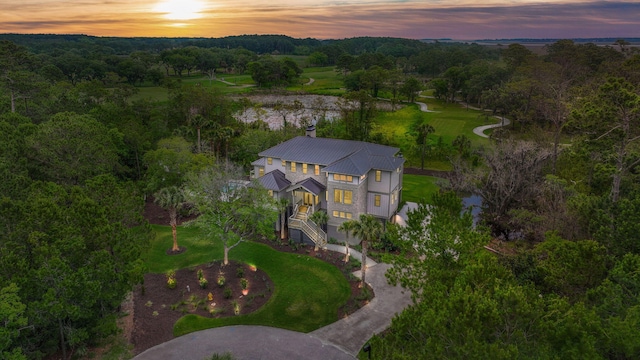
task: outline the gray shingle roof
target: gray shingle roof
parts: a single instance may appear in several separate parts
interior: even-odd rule
[[[271,190],[278,192],[283,190],[289,186],[291,182],[285,178],[285,174],[280,171],[276,169],[262,176],[258,180],[266,189]]]
[[[363,175],[371,169],[394,170],[403,163],[404,159],[394,156],[399,152],[399,148],[359,141],[299,136],[259,153],[259,156],[277,158],[289,161],[327,166],[323,172],[333,172],[351,175]]]

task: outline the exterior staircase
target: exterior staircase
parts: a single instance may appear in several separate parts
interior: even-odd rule
[[[326,247],[328,235],[312,221],[308,219],[309,206],[303,205],[299,205],[294,209],[294,213],[289,219],[289,223],[288,225],[290,229],[296,229],[300,230],[312,240],[318,247],[322,248]]]

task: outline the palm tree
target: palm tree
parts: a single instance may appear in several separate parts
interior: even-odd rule
[[[276,205],[279,211],[280,215],[280,237],[281,241],[286,239],[285,224],[286,217],[286,213],[288,206],[288,200],[285,198],[280,198],[276,203]]]
[[[173,242],[172,252],[179,251],[179,247],[177,241],[177,210],[182,207],[185,200],[183,190],[175,186],[162,188],[154,194],[154,201],[163,208],[169,211],[170,223],[172,228]]]
[[[314,222],[318,226],[318,230],[322,230],[321,227],[328,222],[328,214],[324,211],[316,211],[311,215],[309,219]],[[318,245],[316,241],[315,243],[316,245],[314,251],[318,251]]]
[[[336,229],[340,232],[344,232],[346,237],[345,240],[345,248],[346,252],[345,255],[344,262],[348,262],[349,260],[350,254],[349,241],[349,237],[350,233],[354,230],[355,224],[355,220],[351,220],[349,221],[344,222]]]
[[[361,240],[362,254],[362,260],[361,262],[362,266],[361,288],[365,282],[366,264],[368,245],[369,242],[378,240],[383,232],[382,224],[374,216],[367,214],[361,214],[359,220],[355,222],[353,232],[353,234]]]

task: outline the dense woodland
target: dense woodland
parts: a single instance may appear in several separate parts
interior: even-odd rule
[[[483,207],[481,223],[476,228],[452,192],[443,192],[411,214],[407,228],[389,227],[378,246],[402,249],[389,278],[413,290],[415,304],[395,319],[390,330],[372,340],[374,358],[395,359],[436,358],[581,358],[634,359],[640,357],[640,116],[640,52],[622,39],[606,47],[563,40],[547,45],[543,55],[517,44],[493,48],[474,44],[440,43],[388,38],[359,38],[339,40],[295,39],[283,36],[239,36],[217,39],[101,38],[78,35],[0,35],[0,226],[0,359],[35,359],[56,353],[68,358],[115,331],[120,301],[145,274],[141,257],[153,236],[142,214],[145,198],[155,194],[170,209],[183,202],[174,193],[188,182],[188,174],[222,164],[235,163],[246,168],[259,151],[304,132],[290,123],[274,131],[259,120],[249,124],[236,120],[238,112],[255,105],[243,97],[229,97],[208,87],[185,85],[180,79],[197,73],[212,79],[221,74],[250,74],[258,92],[284,93],[288,85],[302,74],[304,65],[282,55],[305,55],[307,65],[333,66],[345,85],[340,119],[317,118],[318,135],[393,144],[393,140],[371,131],[377,111],[374,99],[384,97],[395,103],[415,100],[420,90],[433,90],[434,97],[449,102],[461,101],[510,119],[513,125],[493,132],[491,146],[474,149],[463,135],[449,144],[427,140],[433,129],[418,120],[407,135],[414,138],[415,148],[401,150],[411,156],[434,156],[450,161],[447,190],[481,195]],[[132,100],[143,85],[167,88],[168,101]],[[489,243],[500,255],[483,249]],[[282,105],[284,111],[295,112],[295,107]]]

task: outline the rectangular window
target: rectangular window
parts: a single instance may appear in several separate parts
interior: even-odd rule
[[[267,163],[268,165],[272,165],[273,161],[274,160],[270,157],[267,158]]]
[[[333,174],[333,180],[336,181],[343,181],[352,182],[353,180],[353,176],[349,175],[339,174]]]
[[[348,190],[345,190],[344,193],[344,204],[352,204],[352,191]]]
[[[286,161],[284,160],[282,160],[282,167],[285,168],[286,168]]]
[[[314,174],[317,175],[321,174],[320,173],[320,167],[319,165],[315,165],[315,170]]]
[[[302,166],[302,168],[303,174],[307,174],[307,168],[308,164],[307,163],[303,163]]]
[[[274,194],[273,190],[268,190],[269,196],[273,197],[274,195]]]
[[[352,214],[353,213],[334,210],[333,213],[333,217],[347,219],[352,219]]]
[[[381,180],[381,172],[380,170],[376,170],[375,176],[375,180],[376,182],[380,182]]]
[[[334,189],[334,202],[337,203],[348,204],[352,204],[352,200],[353,194],[351,190]]]
[[[260,167],[259,170],[259,177],[262,177],[264,175],[265,171],[266,170],[262,167]]]
[[[295,174],[296,170],[296,162],[291,162],[291,168],[290,166],[291,172],[294,172]]]
[[[374,206],[379,207],[380,207],[381,203],[381,196],[379,195],[375,195],[374,200]]]

